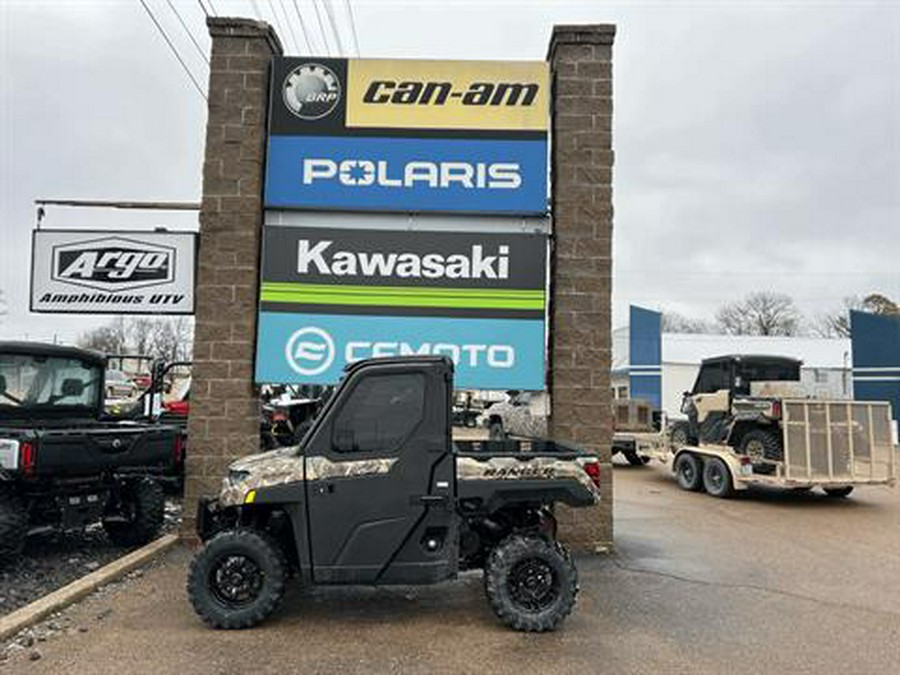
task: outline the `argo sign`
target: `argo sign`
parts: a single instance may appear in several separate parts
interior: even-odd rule
[[[193,313],[193,304],[195,235],[187,233],[163,233],[121,232],[113,234],[85,231],[38,230],[34,232],[33,243],[31,310],[37,312],[120,313]]]

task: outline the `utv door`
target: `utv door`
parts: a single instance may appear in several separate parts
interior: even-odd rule
[[[342,385],[307,450],[306,469],[311,551],[315,583],[429,583],[453,576],[457,568],[457,534],[453,506],[455,490],[454,465],[450,437],[449,402],[450,366],[435,362],[420,364],[388,364],[369,366],[351,373]]]

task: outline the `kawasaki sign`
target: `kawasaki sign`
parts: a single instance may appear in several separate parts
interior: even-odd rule
[[[263,256],[256,376],[258,382],[335,383],[344,365],[363,358],[405,355],[447,355],[455,362],[459,387],[541,389],[544,381],[544,335],[546,236],[539,234],[522,233],[366,230],[267,225],[264,229]]]

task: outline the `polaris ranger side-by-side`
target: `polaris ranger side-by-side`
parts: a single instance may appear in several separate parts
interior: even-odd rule
[[[100,520],[111,540],[127,547],[147,542],[155,536],[163,522],[163,493],[155,478],[164,474],[181,458],[180,436],[170,427],[109,420],[104,413],[104,373],[107,359],[101,354],[72,347],[20,342],[0,342],[0,559],[15,558],[21,551],[29,528],[49,526],[73,530]]]
[[[253,456],[232,463],[218,499],[201,501],[198,510],[198,532],[205,545],[191,562],[187,591],[197,615],[216,628],[245,628],[261,622],[280,605],[289,571],[294,571],[303,584],[429,584],[452,579],[462,570],[483,569],[487,598],[498,617],[517,631],[554,630],[572,610],[577,592],[577,573],[569,553],[555,538],[554,503],[580,507],[594,505],[599,498],[599,463],[595,454],[545,440],[453,442],[451,435],[453,366],[449,358],[417,356],[362,361],[352,365],[299,445]]]

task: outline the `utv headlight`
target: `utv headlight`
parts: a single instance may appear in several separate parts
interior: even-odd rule
[[[19,449],[20,445],[18,441],[10,439],[0,439],[0,468],[13,470],[18,469],[19,459]]]
[[[241,470],[229,469],[228,479],[230,486],[236,486],[243,482],[251,475],[250,472]]]

